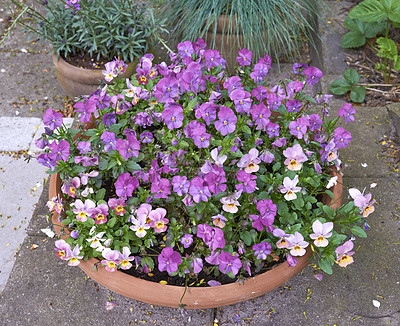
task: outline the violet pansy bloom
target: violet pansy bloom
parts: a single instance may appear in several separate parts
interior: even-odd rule
[[[171,182],[173,187],[173,191],[177,193],[178,196],[182,196],[185,194],[187,194],[189,189],[190,183],[187,178],[186,176],[181,176],[177,175],[172,178],[172,182]]]
[[[235,58],[238,62],[240,66],[247,66],[251,65],[252,53],[253,52],[244,48],[238,52],[239,56]]]
[[[54,140],[49,146],[49,147],[51,151],[48,155],[50,159],[54,161],[58,161],[62,160],[62,161],[66,162],[70,154],[70,145],[67,140],[62,139],[64,140],[60,140],[58,144]]]
[[[291,121],[289,124],[290,133],[295,136],[299,139],[301,139],[305,136],[307,131],[307,127],[309,126],[309,120],[305,117],[301,117],[295,121]]]
[[[117,196],[124,198],[131,197],[134,190],[139,187],[139,182],[137,177],[132,177],[129,172],[119,175],[119,176],[115,184],[116,192]]]
[[[352,139],[351,133],[341,127],[339,127],[335,129],[334,134],[334,142],[336,146],[337,149],[343,148],[348,146],[349,143]]]
[[[296,231],[294,235],[293,234],[288,237],[287,240],[289,243],[288,249],[290,249],[290,254],[293,256],[302,256],[306,253],[306,249],[305,249],[309,244],[308,242],[304,241],[304,237],[298,232]]]
[[[165,107],[164,111],[162,113],[162,117],[165,123],[170,130],[176,129],[181,127],[184,118],[183,111],[182,107],[180,105],[173,103],[175,104],[166,104]]]
[[[49,130],[54,130],[57,128],[62,126],[63,120],[63,116],[61,113],[55,112],[55,111],[51,109],[47,109],[43,117],[43,124],[49,127],[51,129]]]
[[[225,136],[229,133],[233,133],[236,129],[237,117],[233,111],[229,108],[225,106],[221,106],[219,113],[218,111],[218,116],[219,120],[214,122],[214,125],[217,130],[220,131],[223,136]]]
[[[161,272],[166,270],[168,274],[172,274],[178,270],[178,266],[182,263],[182,259],[179,253],[175,251],[171,247],[167,247],[162,250],[160,255],[158,257],[158,268]]]
[[[193,236],[192,234],[188,234],[186,233],[181,239],[180,241],[185,249],[187,249],[193,242]]]
[[[219,269],[221,273],[227,274],[231,272],[235,275],[240,271],[238,270],[242,267],[242,263],[240,259],[238,254],[234,255],[230,254],[232,253],[222,251],[218,258],[219,262]]]
[[[288,177],[285,177],[283,181],[283,186],[281,186],[280,191],[281,193],[285,193],[284,198],[288,201],[293,200],[297,198],[296,192],[299,192],[301,189],[301,187],[297,187],[298,179],[298,175],[296,175],[293,180]]]
[[[255,255],[257,259],[265,260],[270,253],[271,255],[271,249],[272,249],[271,245],[267,242],[263,242],[253,245],[252,250],[254,250],[254,257]]]
[[[257,105],[253,105],[252,108],[251,114],[254,122],[257,127],[256,130],[261,130],[265,131],[267,127],[270,122],[269,118],[271,114],[270,110],[263,104],[265,103],[261,103]]]
[[[249,153],[244,155],[237,164],[238,167],[243,168],[246,173],[251,173],[256,172],[260,169],[258,164],[262,161],[258,158],[259,151],[255,148],[251,148],[253,149],[250,149]]]
[[[344,118],[345,120],[345,124],[347,124],[347,123],[355,120],[354,115],[356,112],[355,108],[349,103],[345,103],[338,111],[338,115]]]
[[[154,210],[153,210],[149,213],[149,217],[150,221],[149,223],[150,227],[154,228],[155,233],[161,233],[166,231],[167,229],[167,225],[169,221],[167,218],[165,218],[167,211],[163,208],[158,208]]]
[[[240,190],[245,193],[253,193],[256,187],[256,182],[257,176],[249,173],[247,173],[243,170],[240,170],[237,175],[237,180],[243,183],[237,184],[235,186],[236,190]]]
[[[71,210],[76,214],[76,219],[81,222],[84,222],[88,219],[86,218],[92,214],[88,213],[90,212],[90,210],[96,206],[94,202],[90,199],[86,199],[84,204],[79,198],[78,200],[77,200],[73,203],[74,209]]]
[[[354,246],[353,241],[349,240],[342,245],[336,248],[335,252],[337,256],[336,262],[338,262],[338,266],[345,267],[350,264],[354,262],[352,255],[355,253],[352,250]]]
[[[111,82],[114,78],[118,76],[118,72],[116,62],[114,61],[110,61],[112,62],[107,62],[105,65],[105,70],[102,70],[102,72],[105,78],[104,78],[107,82]]]
[[[323,77],[323,74],[321,70],[315,67],[307,67],[303,72],[307,77],[307,83],[311,86],[318,83],[319,79]]]
[[[213,224],[218,227],[222,228],[226,225],[225,222],[227,221],[227,217],[226,219],[222,214],[218,214],[214,216],[212,216]]]
[[[297,171],[301,169],[302,167],[302,163],[308,160],[308,159],[304,152],[302,148],[299,144],[295,144],[293,147],[289,147],[283,151],[283,153],[286,158],[284,162],[288,169],[292,171]]]
[[[196,274],[201,272],[203,268],[203,260],[200,258],[195,257],[192,262],[190,266],[193,268],[193,272],[196,273]]]
[[[112,250],[109,248],[105,248],[102,252],[102,256],[106,259],[101,260],[101,264],[106,267],[104,268],[109,272],[113,272],[117,271],[119,265],[122,258],[122,254],[117,250]]]
[[[204,181],[205,180],[200,177],[194,177],[191,181],[190,183],[189,194],[192,195],[193,199],[197,204],[201,201],[205,201],[207,202],[209,197],[211,197],[211,194],[208,187]]]
[[[314,242],[315,246],[320,247],[326,247],[329,243],[330,242],[326,239],[332,236],[333,223],[331,222],[322,223],[318,220],[315,220],[312,226],[314,233],[310,234],[310,238],[314,240]]]

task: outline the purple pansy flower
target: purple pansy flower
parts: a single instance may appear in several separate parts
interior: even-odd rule
[[[237,118],[234,112],[229,108],[225,106],[221,106],[219,113],[218,111],[218,116],[219,120],[215,122],[214,123],[215,128],[219,131],[220,131],[223,136],[225,136],[229,133],[231,133],[235,131],[236,127]]]
[[[186,176],[174,176],[172,179],[172,181],[173,191],[177,193],[179,195],[177,196],[182,196],[188,192],[190,184]]]
[[[341,127],[339,127],[335,129],[334,134],[334,142],[336,146],[337,149],[343,148],[348,146],[349,143],[352,139],[351,133]]]
[[[171,247],[167,247],[162,250],[160,255],[158,257],[158,269],[162,272],[166,270],[168,274],[172,274],[178,270],[178,266],[182,263],[182,259],[179,253],[175,251]]]
[[[269,118],[271,114],[270,110],[263,104],[265,103],[261,103],[257,105],[253,105],[251,109],[252,109],[251,114],[254,122],[257,127],[256,130],[261,130],[265,131],[270,122]]]
[[[290,133],[295,136],[299,139],[302,139],[305,135],[307,131],[307,127],[309,126],[309,122],[307,118],[306,117],[303,117],[299,118],[295,121],[291,121],[289,124]]]
[[[189,194],[192,195],[193,199],[197,204],[201,201],[208,201],[208,197],[212,197],[208,187],[204,181],[205,180],[200,177],[194,177],[191,181],[190,183]]]
[[[184,248],[188,248],[193,242],[193,235],[191,234],[186,233],[181,239],[180,241],[182,244]]]
[[[247,173],[243,170],[240,170],[237,175],[237,180],[242,183],[235,185],[236,190],[240,190],[245,193],[253,193],[256,187],[256,182],[257,176]]]
[[[162,113],[162,119],[163,117],[165,123],[170,130],[176,129],[181,127],[184,118],[183,111],[182,107],[175,103],[173,104],[166,104],[165,107],[164,111]]]
[[[313,85],[318,83],[319,79],[323,77],[323,74],[321,70],[315,67],[308,67],[304,70],[303,74],[307,76],[307,83],[312,86]]]
[[[49,130],[54,130],[57,128],[62,126],[63,120],[63,115],[60,113],[56,112],[51,109],[47,109],[43,117],[43,123],[51,129]]]
[[[272,247],[271,246],[268,242],[263,242],[253,245],[252,249],[254,250],[254,257],[255,255],[257,259],[265,260],[267,257],[271,252]]]
[[[240,271],[238,270],[242,267],[242,263],[240,259],[238,254],[234,255],[230,254],[232,253],[222,251],[218,258],[219,262],[219,269],[221,273],[227,274],[231,272],[235,275]]]
[[[58,144],[54,140],[49,146],[49,147],[51,151],[48,155],[51,160],[56,161],[62,160],[62,161],[66,162],[70,154],[70,146],[69,142],[63,139],[64,140],[60,140]]]
[[[116,192],[117,196],[124,198],[131,197],[134,190],[139,187],[139,182],[137,177],[133,176],[133,178],[128,172],[120,175],[119,176],[115,184]]]
[[[241,113],[249,113],[252,101],[250,97],[251,94],[245,91],[240,89],[236,89],[230,93],[230,98],[233,102],[234,100],[235,108],[236,112]]]
[[[356,112],[355,108],[349,103],[345,103],[338,111],[338,115],[344,118],[345,120],[345,124],[347,124],[347,123],[355,120],[354,116],[353,116]]]
[[[251,65],[252,53],[253,52],[244,48],[238,52],[239,56],[235,58],[238,62],[240,66],[247,66]]]

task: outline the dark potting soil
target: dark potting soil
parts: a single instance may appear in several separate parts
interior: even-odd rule
[[[107,60],[100,56],[100,57],[97,61],[97,54],[94,54],[92,57],[88,55],[90,54],[84,53],[80,53],[75,55],[70,55],[67,57],[62,56],[64,57],[62,58],[67,62],[72,65],[80,68],[91,69],[105,69],[104,64],[111,60]]]
[[[170,276],[166,271],[160,272],[157,267],[157,261],[155,268],[148,273],[144,273],[132,266],[132,268],[128,270],[124,270],[120,269],[120,271],[134,277],[158,283],[163,282],[161,283],[167,282],[168,285],[185,286],[185,279],[178,276]],[[213,268],[218,268],[217,266],[213,266],[207,263],[205,263],[202,271],[198,274],[190,273],[188,276],[187,285],[192,286],[209,287],[208,281],[218,281],[223,285],[233,283],[239,281],[239,277],[232,278],[222,273],[215,277],[212,271],[209,275],[204,271],[205,269],[210,270]],[[272,269],[281,263],[285,263],[285,259],[283,255],[276,259],[270,262],[265,262],[265,264],[257,273],[255,265],[251,267],[251,277],[261,274]],[[243,279],[250,277],[245,271],[245,278]]]

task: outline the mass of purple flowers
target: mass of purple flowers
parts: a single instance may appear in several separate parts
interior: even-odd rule
[[[304,94],[305,89],[317,83],[322,76],[321,69],[297,63],[292,68],[297,80],[283,81],[267,89],[264,78],[271,67],[271,59],[266,55],[252,65],[252,52],[245,49],[241,50],[237,59],[239,67],[237,76],[225,76],[225,61],[216,50],[207,49],[203,39],[193,43],[186,41],[178,45],[178,53],[170,53],[171,63],[155,64],[153,55],[148,54],[141,58],[137,66],[137,74],[130,79],[119,79],[118,74],[125,64],[117,60],[107,64],[103,72],[109,84],[74,105],[83,125],[76,130],[65,129],[60,113],[48,110],[43,119],[47,129],[36,145],[45,150],[36,159],[49,168],[49,174],[59,173],[63,182],[62,196],[48,201],[49,208],[63,214],[62,225],[73,234],[56,249],[63,260],[74,256],[74,265],[77,259],[98,258],[108,271],[137,267],[144,272],[154,269],[181,276],[205,271],[216,276],[220,273],[233,277],[247,277],[273,259],[273,255],[285,255],[290,267],[311,247],[318,254],[320,267],[329,274],[336,260],[342,267],[352,262],[351,255],[340,247],[348,235],[365,236],[364,225],[375,204],[370,195],[353,190],[356,205],[352,201],[336,211],[321,203],[321,195],[332,196],[330,189],[338,180],[329,173],[340,168],[339,149],[347,146],[352,138],[347,130],[335,124],[342,118],[345,124],[354,120],[355,109],[349,104],[344,105],[335,119],[329,119],[329,97],[319,93],[313,98]]]

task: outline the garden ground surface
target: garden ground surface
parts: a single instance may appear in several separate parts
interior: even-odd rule
[[[240,325],[374,325],[400,325],[400,208],[400,177],[387,153],[398,147],[394,140],[400,129],[399,121],[392,117],[400,114],[400,104],[383,104],[379,107],[357,107],[356,121],[346,126],[353,135],[352,145],[341,153],[345,187],[367,188],[377,201],[375,212],[368,219],[370,226],[368,238],[355,241],[355,262],[344,269],[335,266],[334,274],[319,281],[314,277],[315,268],[312,262],[303,272],[276,290],[252,300],[230,306],[204,310],[190,310],[182,314],[176,309],[150,305],[122,297],[86,278],[79,268],[68,267],[64,262],[56,258],[53,250],[54,240],[45,236],[40,230],[46,227],[48,187],[44,185],[45,169],[31,161],[27,166],[23,153],[34,150],[33,138],[40,133],[40,119],[47,108],[63,110],[68,100],[56,80],[50,57],[45,46],[26,42],[25,36],[17,30],[0,50],[0,282],[0,326],[41,325],[166,325]],[[346,57],[340,46],[345,11],[353,2],[326,0],[319,29],[321,39],[320,62],[313,56],[313,64],[320,66],[326,76],[322,80],[322,90],[327,91],[332,80],[338,78],[348,67],[345,62]],[[0,0],[0,34],[4,32],[6,15],[4,1]],[[342,98],[334,98],[332,116],[344,102]],[[110,300],[116,304],[112,310],[106,311],[105,306]],[[380,308],[373,306],[373,300],[380,301]]]

